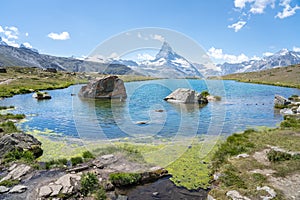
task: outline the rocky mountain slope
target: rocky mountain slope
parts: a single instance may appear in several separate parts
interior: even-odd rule
[[[21,45],[20,48],[9,46],[4,42],[0,38],[0,66],[14,66],[33,67],[37,67],[45,69],[46,68],[54,68],[58,70],[76,72],[86,72],[84,71],[93,72],[97,72],[111,74],[136,74],[132,69],[123,64],[115,65],[111,63],[101,63],[81,60],[69,57],[70,58],[64,57],[59,57],[48,55],[38,53],[38,51],[34,49],[30,49],[25,47]]]
[[[278,52],[273,55],[264,57],[262,59],[258,60],[252,60],[239,63],[230,64],[232,63],[225,63],[217,66],[221,68],[221,73],[216,71],[216,75],[224,75],[238,73],[248,72],[259,71],[263,70],[270,69],[287,66],[291,65],[298,64],[300,63],[300,52],[290,51],[286,49],[282,49],[282,50]]]

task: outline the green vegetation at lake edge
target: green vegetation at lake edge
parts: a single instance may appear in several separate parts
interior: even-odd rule
[[[74,84],[87,82],[87,79],[83,76],[78,75],[80,74],[65,72],[59,72],[55,73],[43,71],[42,69],[37,68],[15,67],[7,67],[7,73],[0,73],[0,97],[12,97],[13,95],[20,94],[30,93],[34,91],[43,90],[50,90],[64,88]]]
[[[239,73],[226,75],[221,77],[224,80],[234,80],[242,82],[254,83],[261,84],[272,85],[286,87],[300,88],[300,64],[296,65],[293,65],[285,67],[281,67],[255,72]]]
[[[300,172],[300,154],[293,155],[283,152],[270,149],[266,156],[270,164],[263,163],[256,159],[254,155],[261,155],[256,152],[261,152],[273,146],[288,150],[286,151],[300,152],[300,137],[299,133],[300,129],[300,119],[297,117],[290,117],[285,118],[280,127],[275,129],[265,129],[260,131],[252,130],[247,130],[243,133],[239,134],[234,134],[228,137],[225,142],[218,145],[218,148],[212,159],[212,172],[221,174],[218,180],[214,182],[215,185],[210,193],[215,199],[227,199],[226,192],[230,190],[237,190],[240,194],[248,197],[251,199],[257,199],[266,194],[262,191],[257,190],[257,187],[265,186],[270,186],[275,189],[277,195],[275,199],[285,199],[282,190],[272,186],[272,179],[265,174],[258,171],[268,170],[272,170],[275,178],[291,176]],[[236,158],[236,156],[243,153],[247,153],[250,157],[240,158]],[[292,124],[292,126],[286,126],[286,124]]]
[[[11,97],[17,94],[23,94],[41,90],[47,90],[60,89],[68,87],[75,84],[87,83],[89,78],[99,78],[108,75],[100,75],[97,73],[70,72],[58,71],[57,73],[49,72],[43,70],[39,68],[17,67],[7,67],[7,73],[0,73],[0,97]],[[118,76],[126,82],[137,81],[152,80],[157,78],[143,76],[123,75]]]

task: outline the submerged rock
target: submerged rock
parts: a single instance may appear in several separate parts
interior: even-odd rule
[[[169,102],[176,103],[190,104],[194,103],[203,104],[207,104],[208,102],[207,98],[198,93],[194,90],[183,88],[178,88],[169,95],[168,96],[164,98],[164,100]]]
[[[85,86],[83,86],[80,90],[78,94],[78,96],[86,98],[103,99],[111,99],[118,98],[123,99],[127,98],[126,90],[124,84],[123,80],[122,80],[116,76],[110,76],[92,81]]]
[[[0,140],[0,158],[3,158],[4,155],[16,149],[20,151],[24,151],[27,150],[32,152],[36,158],[41,156],[43,153],[43,151],[41,147],[41,142],[37,140],[34,136],[28,134],[22,133],[15,133],[11,134],[7,134],[1,137]]]

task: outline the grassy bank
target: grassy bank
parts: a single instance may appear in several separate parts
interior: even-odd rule
[[[236,81],[252,83],[263,84],[279,86],[286,87],[300,88],[300,66],[299,64],[297,65],[293,65],[286,67],[282,67],[256,72],[240,73],[227,75],[222,77],[222,79],[227,80],[236,80]]]
[[[55,73],[43,71],[42,69],[36,68],[9,67],[7,69],[7,73],[0,73],[0,97],[10,97],[16,94],[21,94],[28,93],[39,90],[49,90],[56,89],[65,88],[73,84],[86,82],[87,81],[84,76],[75,73],[59,72]]]
[[[214,189],[209,193],[217,199],[229,199],[226,195],[227,191],[234,190],[238,191],[241,195],[249,197],[251,199],[260,199],[260,196],[267,196],[266,191],[261,190],[257,190],[257,187],[268,186],[272,188],[276,191],[277,195],[275,199],[285,199],[297,192],[297,188],[293,188],[293,183],[299,186],[299,180],[291,179],[300,173],[300,154],[293,155],[279,151],[284,150],[288,152],[300,152],[300,118],[286,117],[284,121],[281,123],[280,128],[274,129],[266,129],[261,131],[247,130],[243,133],[239,134],[234,134],[228,137],[226,141],[218,146],[218,149],[214,155],[212,160],[213,172],[219,174],[219,179],[214,182]],[[239,158],[235,157],[245,152],[248,156]],[[278,184],[283,182],[283,185]],[[277,150],[279,147],[281,150]]]
[[[59,71],[57,73],[47,72],[39,68],[34,68],[12,67],[7,67],[7,73],[0,73],[0,97],[11,97],[17,94],[23,94],[28,93],[39,90],[48,90],[65,88],[75,84],[83,83],[87,83],[89,78],[95,78],[107,76],[108,75],[100,75],[97,73],[83,73],[79,72],[75,73]],[[120,78],[126,82],[139,81],[152,80],[157,78],[144,76],[124,75],[119,75]]]

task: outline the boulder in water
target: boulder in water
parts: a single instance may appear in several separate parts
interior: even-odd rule
[[[118,98],[123,99],[127,98],[126,90],[124,84],[123,80],[122,80],[116,76],[110,76],[92,81],[85,86],[83,86],[80,90],[78,94],[78,96],[86,98],[103,99],[114,99]]]
[[[172,92],[171,94],[164,98],[164,100],[173,103],[180,103],[189,104],[194,103],[203,104],[207,104],[208,102],[207,98],[201,95],[201,93],[199,93],[194,90],[183,88],[179,88]]]

